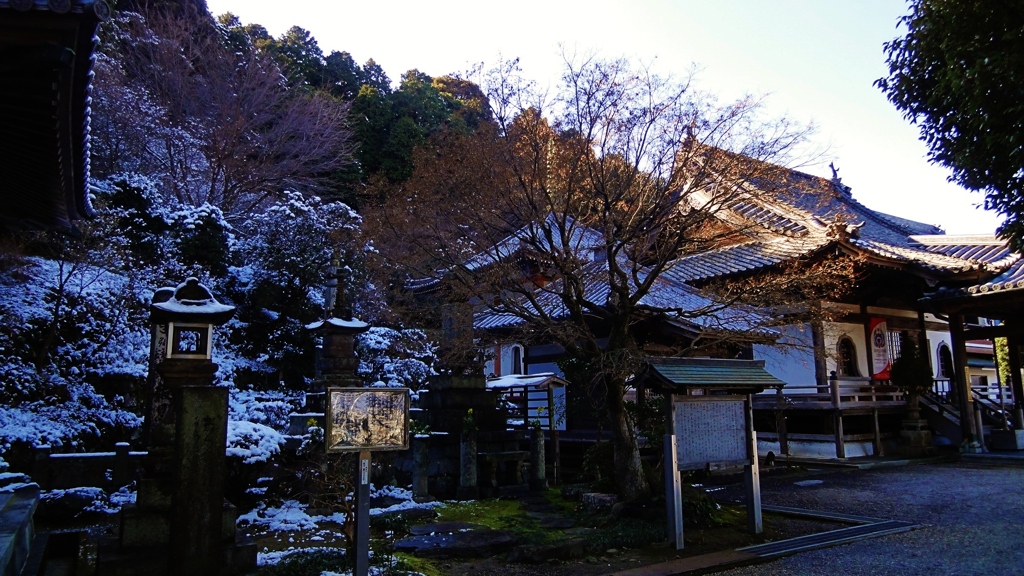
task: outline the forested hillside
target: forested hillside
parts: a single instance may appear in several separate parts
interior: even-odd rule
[[[412,173],[413,148],[440,130],[468,131],[490,117],[485,98],[474,84],[452,77],[435,79],[412,70],[396,86],[372,60],[360,66],[344,51],[324,55],[308,32],[295,27],[275,39],[259,24],[244,24],[230,14],[217,18],[188,4],[156,3],[143,8],[124,6],[103,26],[93,85],[91,133],[92,201],[98,215],[69,232],[0,231],[0,457],[23,461],[32,445],[51,444],[57,452],[103,449],[118,441],[133,439],[139,427],[149,349],[148,305],[154,289],[197,276],[224,302],[239,307],[235,318],[219,332],[215,354],[220,382],[234,387],[232,418],[269,428],[232,427],[235,454],[247,455],[245,444],[273,438],[273,427],[283,425],[288,406],[264,409],[254,404],[257,391],[276,402],[293,402],[314,373],[313,337],[302,326],[320,315],[326,266],[332,255],[340,259],[343,290],[359,316],[379,326],[363,337],[363,371],[371,381],[418,387],[430,372],[434,348],[422,331],[404,329],[385,304],[366,272],[375,250],[363,232],[359,206],[378,182],[399,183]]]

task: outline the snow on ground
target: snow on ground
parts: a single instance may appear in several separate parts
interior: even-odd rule
[[[115,514],[119,512],[124,504],[135,504],[137,494],[134,482],[108,495],[102,488],[94,487],[81,487],[43,491],[40,496],[42,501],[45,502],[70,498],[81,501],[92,500],[80,511],[86,513],[93,512],[109,514]]]
[[[316,552],[322,552],[335,553],[341,556],[345,553],[344,549],[327,547],[318,547],[296,548],[293,547],[286,550],[276,551],[265,551],[257,553],[257,566],[268,566],[277,564],[282,560],[290,556],[297,554],[306,554]]]
[[[343,523],[345,519],[343,514],[337,513],[330,515],[310,515],[306,513],[307,506],[295,500],[286,500],[279,506],[269,506],[264,502],[260,502],[254,509],[238,518],[239,526],[259,527],[268,531],[279,532],[309,530],[316,529],[319,522],[330,522]],[[442,505],[440,502],[415,503],[410,490],[391,486],[385,486],[376,490],[371,484],[371,497],[388,497],[402,499],[397,504],[384,508],[370,508],[371,516],[400,511],[421,508],[430,508]]]

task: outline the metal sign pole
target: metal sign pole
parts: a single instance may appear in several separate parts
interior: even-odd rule
[[[370,498],[370,471],[371,451],[360,451],[358,465],[358,480],[355,492],[356,507],[355,526],[355,541],[354,550],[355,554],[353,576],[368,576],[369,566],[369,552],[370,518],[369,512]]]
[[[667,530],[669,538],[669,544],[677,550],[682,550],[684,546],[682,508],[680,485],[680,474],[678,469],[677,450],[677,444],[675,432],[674,405],[674,396],[670,396],[670,400],[667,404],[666,423],[666,433],[664,437],[664,459],[663,464],[665,475]]]

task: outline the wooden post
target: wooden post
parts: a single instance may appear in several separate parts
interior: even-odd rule
[[[949,315],[949,324],[951,340],[953,345],[954,375],[956,394],[959,401],[960,420],[963,437],[963,444],[962,449],[970,451],[976,450],[976,443],[974,417],[969,387],[969,380],[967,372],[966,344],[964,335],[963,316],[958,313]]]
[[[783,386],[777,387],[777,401],[779,408],[776,415],[776,423],[780,447],[780,454],[787,456],[788,460],[789,453],[788,438],[787,419],[786,412],[784,408],[785,404],[785,400],[783,392]]]
[[[674,415],[673,396],[666,394],[666,431],[663,444],[663,462],[665,478],[667,530],[669,545],[677,550],[682,550],[684,546],[683,525],[683,517],[680,487],[680,477],[678,469],[677,450]]]
[[[846,459],[845,450],[845,441],[843,427],[843,419],[841,407],[841,398],[838,377],[833,373],[830,378],[830,385],[834,419],[834,430],[836,453],[836,457],[842,459]]]
[[[360,451],[357,468],[356,507],[355,523],[354,562],[353,576],[367,576],[369,571],[369,552],[370,518],[369,510],[370,502],[370,473],[371,451]]]
[[[870,325],[871,317],[868,313],[866,304],[862,304],[860,308],[861,317],[865,320],[863,325],[865,341],[864,352],[866,357],[867,377],[871,378],[873,384],[875,369],[873,364],[872,341]]]
[[[984,428],[980,403],[975,403],[975,417],[976,431],[979,447],[981,452],[989,452],[985,444],[984,435]]]
[[[875,456],[881,457],[885,455],[881,437],[878,408],[872,408],[873,418],[873,425],[875,448]]]
[[[748,524],[748,531],[753,534],[759,534],[763,532],[763,527],[760,492],[759,475],[759,467],[756,436],[753,420],[752,395],[748,395],[745,403],[746,423],[748,443],[748,453],[751,463],[744,467],[745,475],[745,488],[747,500]]]
[[[822,322],[819,320],[812,320],[811,323],[813,354],[815,377],[815,381],[819,393],[823,393],[827,386],[828,382],[828,374],[826,360],[825,342]]]
[[[1007,335],[1007,341],[1009,368],[1013,402],[1014,424],[1015,429],[1024,429],[1024,384],[1022,384],[1020,355],[1020,341],[1018,336],[1014,335]],[[1017,324],[1010,324],[1011,330]]]

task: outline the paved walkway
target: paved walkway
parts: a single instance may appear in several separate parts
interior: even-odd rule
[[[869,516],[922,524],[922,529],[799,554],[769,563],[720,572],[728,576],[750,575],[765,576],[798,575],[995,575],[1024,574],[1024,467],[963,462],[955,463],[848,471],[824,470],[802,478],[771,477],[762,479],[762,496],[764,504]],[[806,480],[822,480],[820,484],[808,483],[794,484]]]

